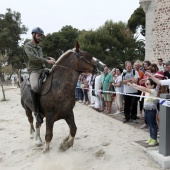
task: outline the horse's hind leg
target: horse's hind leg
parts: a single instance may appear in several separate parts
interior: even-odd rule
[[[40,130],[41,124],[37,122],[36,121],[36,126],[35,139],[35,144],[38,148],[39,147],[43,145],[40,135]]]
[[[65,151],[71,147],[72,145],[73,147],[74,139],[74,138],[76,134],[77,129],[74,118],[74,115],[73,110],[67,117],[66,119],[65,119],[70,129],[70,133],[69,136],[68,136],[64,139],[63,143],[60,144],[60,149],[61,151]]]
[[[30,124],[30,138],[33,139],[34,137],[35,128],[34,130],[33,120],[32,111],[28,108],[26,107],[25,109],[27,117],[28,117],[28,120]]]

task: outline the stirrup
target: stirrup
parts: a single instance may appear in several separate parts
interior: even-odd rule
[[[37,122],[41,124],[42,122],[43,124],[43,119],[41,115],[38,113],[34,112],[35,117]]]

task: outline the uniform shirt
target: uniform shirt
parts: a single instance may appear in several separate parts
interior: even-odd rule
[[[47,59],[43,58],[43,54],[42,49],[41,47],[32,43],[32,41],[28,42],[24,45],[24,50],[27,60],[28,60],[27,65],[27,69],[30,74],[33,70],[33,72],[38,72],[40,73],[45,67],[46,60]]]
[[[145,110],[150,109],[157,109],[157,105],[158,101],[157,99],[149,98],[145,98],[144,101],[144,109],[147,109]],[[146,92],[145,95],[147,97],[157,97],[157,93],[156,89],[149,89],[151,90],[151,94]]]

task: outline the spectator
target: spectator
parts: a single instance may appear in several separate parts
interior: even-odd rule
[[[95,102],[94,109],[99,112],[103,111],[102,110],[101,105],[101,92],[99,91],[100,89],[101,83],[100,85],[101,81],[101,74],[102,73],[98,72],[94,80],[94,88],[95,92],[94,90],[95,98]]]
[[[164,72],[164,76],[168,78],[166,79],[170,79],[170,61],[169,61],[165,63],[166,71]]]
[[[139,84],[139,81],[143,79],[144,78],[144,74],[142,70],[140,70],[141,65],[140,65],[139,61],[136,61],[133,66],[134,67],[134,71],[135,70],[138,72],[139,76],[138,83],[136,84]],[[139,102],[140,110],[140,114],[142,115],[143,106],[143,102],[144,101],[140,100],[140,98],[138,98]],[[138,90],[137,94],[140,95],[142,94],[142,92]]]
[[[83,91],[81,87],[82,78],[82,74],[80,74],[78,80],[76,88],[77,87],[76,89],[77,101],[81,102],[79,103],[83,102]]]
[[[157,98],[158,97],[160,97],[160,94],[164,94],[168,93],[168,89],[167,86],[163,86],[157,85],[156,89],[158,92]],[[155,77],[160,80],[161,80],[165,79],[164,72],[160,71],[159,71],[153,76]],[[157,109],[158,111],[156,117],[158,128],[159,128],[160,117],[159,116],[160,106],[159,102],[157,105]]]
[[[145,69],[151,65],[151,62],[147,60],[143,62],[143,67],[141,69],[145,74]]]
[[[87,76],[87,78],[89,89],[89,93],[90,105],[91,107],[94,106],[95,100],[94,95],[92,90],[93,88],[92,89],[93,85],[93,84],[95,76],[94,74],[91,74]]]
[[[112,74],[109,73],[109,71],[108,67],[105,67],[104,69],[104,73],[101,78],[101,86],[103,91],[110,91],[108,92],[104,92],[104,98],[106,109],[106,111],[105,109],[106,113],[111,113],[111,106],[112,100],[111,93],[108,93],[112,91],[113,91],[112,86],[113,78]]]
[[[129,61],[128,61],[125,63],[126,71],[125,73],[122,73],[122,81],[124,85],[124,93],[127,93],[127,95],[124,95],[124,112],[125,118],[123,122],[124,123],[126,123],[130,121],[130,118],[132,122],[137,123],[136,119],[137,113],[137,97],[131,96],[132,95],[130,94],[135,95],[137,94],[137,90],[127,85],[128,82],[135,83],[139,82],[138,81],[139,76],[137,71],[132,69],[132,63]]]
[[[158,66],[159,71],[164,71],[164,66],[162,58],[158,58],[158,63],[157,68]]]
[[[146,88],[135,84],[133,83],[132,85],[129,81],[128,84],[129,86],[134,88],[135,89],[140,90],[144,92],[145,92],[146,97],[149,97],[147,98],[145,98],[144,101],[145,116],[149,125],[150,134],[150,138],[145,142],[147,143],[151,146],[155,146],[158,142],[157,141],[157,125],[156,121],[157,105],[157,99],[149,98],[151,97],[156,97],[157,95],[156,84],[152,79],[148,79],[145,84],[146,86]]]
[[[112,83],[114,87],[116,93],[115,104],[116,102],[117,112],[114,114],[120,114],[123,109],[123,95],[119,93],[123,93],[123,88],[122,79],[122,75],[121,75],[123,70],[122,69],[118,67],[117,69],[116,67],[116,74],[117,76],[113,83]]]
[[[83,78],[82,85],[84,97],[84,104],[88,105],[89,103],[88,92],[89,88],[88,85],[88,81],[86,77],[86,76]]]

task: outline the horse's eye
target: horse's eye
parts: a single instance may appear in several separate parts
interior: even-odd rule
[[[80,56],[80,59],[83,59],[83,56]]]

